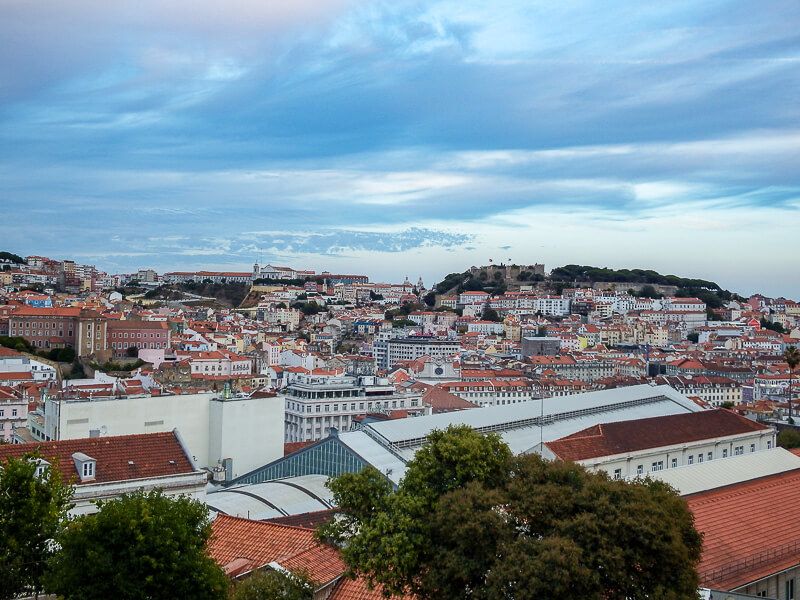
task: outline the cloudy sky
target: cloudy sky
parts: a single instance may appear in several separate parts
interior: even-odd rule
[[[798,0],[642,2],[412,0],[240,0],[214,1],[0,0],[0,250],[71,257],[120,273],[137,268],[248,268],[254,260],[321,270],[365,272],[378,281],[423,276],[428,284],[446,273],[492,260],[653,268],[663,272],[710,278],[736,291],[800,296],[800,11]]]

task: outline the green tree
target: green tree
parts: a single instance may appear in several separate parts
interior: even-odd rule
[[[778,446],[787,449],[791,449],[800,447],[800,431],[793,428],[784,428],[779,433],[776,440]]]
[[[72,487],[62,481],[61,474],[56,465],[45,466],[38,454],[29,454],[19,458],[9,458],[0,463],[0,546],[0,599],[12,598],[23,593],[39,593],[42,589],[42,580],[47,561],[52,553],[53,547],[50,542],[64,525],[68,511],[71,507]],[[41,464],[45,469],[37,475],[37,467]]]
[[[793,422],[792,414],[793,390],[793,379],[794,371],[800,363],[800,352],[796,346],[789,346],[785,351],[783,356],[785,361],[789,367],[789,380],[788,393],[789,415],[789,419],[790,423]]]
[[[228,581],[222,570],[207,554],[207,545],[211,532],[207,509],[202,503],[185,497],[171,498],[158,491],[144,492],[140,491],[110,501],[98,503],[99,513],[81,516],[70,523],[57,540],[61,548],[51,561],[46,583],[46,590],[68,600],[98,600],[112,598],[123,600],[190,598],[200,600],[213,600],[226,598]]]
[[[696,598],[701,541],[685,502],[666,484],[650,480],[631,482],[611,480],[605,473],[591,473],[574,463],[548,462],[533,454],[514,457],[497,435],[482,436],[468,428],[460,427],[432,433],[427,444],[417,452],[397,490],[392,490],[376,470],[334,478],[329,485],[344,517],[319,529],[320,538],[342,545],[342,555],[349,568],[393,594],[414,593],[421,599],[525,600],[542,598],[675,599]]]
[[[230,600],[313,600],[314,584],[307,575],[302,573],[290,574],[268,569],[256,573],[249,577],[235,584],[230,595]]]
[[[487,305],[483,312],[482,317],[483,320],[497,322],[501,322],[502,320],[496,310],[492,308]]]

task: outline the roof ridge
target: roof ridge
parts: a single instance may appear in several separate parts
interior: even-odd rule
[[[313,529],[306,528],[297,526],[287,525],[270,521],[262,521],[220,513],[216,516],[216,520],[221,518],[241,521],[260,525],[271,526],[285,529],[298,530],[307,533],[314,533]]]

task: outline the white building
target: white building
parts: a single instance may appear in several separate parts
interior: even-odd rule
[[[502,322],[486,321],[480,320],[468,323],[467,328],[467,332],[475,332],[488,335],[498,334],[503,334],[505,330],[505,326]]]
[[[0,373],[30,373],[30,379],[36,382],[56,381],[57,376],[56,368],[44,362],[37,360],[13,350],[4,347],[0,347]]]
[[[284,391],[286,422],[285,438],[287,442],[314,441],[327,437],[332,429],[346,431],[351,429],[355,418],[371,412],[389,413],[394,410],[405,410],[411,413],[424,414],[425,410],[421,400],[421,392],[399,393],[387,379],[368,376],[355,377],[347,376],[299,375]]]
[[[104,397],[89,399],[70,399],[46,398],[43,429],[47,440],[62,440],[135,434],[178,430],[199,466],[213,468],[226,459],[231,459],[231,476],[240,475],[283,454],[283,399],[275,395],[264,395],[260,397],[236,396],[229,398],[218,397],[211,393],[143,396],[122,398]]]
[[[415,360],[424,356],[428,356],[434,359],[445,359],[460,352],[460,344],[458,340],[440,339],[420,336],[376,341],[373,345],[373,356],[376,361],[376,367],[383,369],[392,369],[398,361],[406,361]]]
[[[756,422],[724,409],[712,410],[642,419],[598,424],[556,440],[545,442],[543,447],[536,448],[546,458],[572,461],[594,470],[603,470],[617,480],[645,475],[651,472],[722,459],[774,448],[777,435],[772,427]]]
[[[29,452],[38,451],[43,458],[37,460],[37,468],[41,473],[57,464],[64,481],[74,481],[73,508],[69,511],[72,516],[97,512],[94,501],[115,499],[126,493],[159,489],[167,496],[185,495],[204,502],[208,473],[198,468],[177,431],[150,434],[87,438],[52,442],[0,446],[0,462],[10,457],[20,458]]]

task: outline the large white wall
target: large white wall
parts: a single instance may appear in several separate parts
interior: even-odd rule
[[[283,456],[284,409],[282,398],[247,398],[215,399],[215,393],[194,394],[117,399],[97,399],[81,401],[48,401],[46,405],[46,433],[53,439],[73,439],[89,437],[92,430],[99,430],[101,436],[124,435],[178,430],[190,452],[199,466],[213,468],[220,459],[232,458],[235,472],[243,473]]]
[[[226,400],[214,399],[210,405],[210,456],[215,461],[228,458],[232,458],[232,477],[237,477],[283,456],[284,432],[284,399],[280,396],[268,398],[234,398]]]

